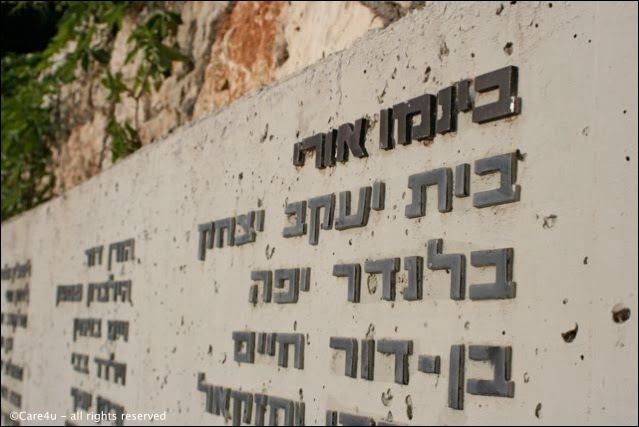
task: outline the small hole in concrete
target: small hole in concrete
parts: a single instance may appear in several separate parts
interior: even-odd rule
[[[511,42],[507,42],[503,49],[504,51],[507,55],[511,55],[513,51],[513,43]]]
[[[407,416],[409,420],[412,420],[413,416],[413,406],[412,397],[409,395],[408,395],[405,400],[407,408],[406,406],[406,408]]]
[[[615,323],[624,323],[630,318],[631,314],[631,310],[623,304],[619,303],[614,306],[612,310],[612,318]]]
[[[430,66],[427,66],[425,70],[423,82],[425,83],[428,82],[429,78],[430,78],[431,68]]]
[[[393,398],[390,388],[385,393],[383,392],[382,391],[381,400],[384,406],[389,406]]]
[[[536,405],[535,412],[535,416],[539,419],[541,419],[541,413],[542,405],[543,404],[539,403]]]
[[[543,222],[542,227],[545,229],[549,229],[554,227],[557,220],[557,215],[553,214],[551,214],[543,218]]]
[[[574,329],[569,330],[560,334],[562,337],[566,343],[570,343],[574,341],[577,335],[578,331],[578,325],[576,322]]]

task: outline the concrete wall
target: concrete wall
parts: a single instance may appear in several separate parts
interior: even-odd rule
[[[224,417],[206,413],[206,394],[198,390],[198,373],[204,373],[208,384],[305,402],[305,424],[324,424],[326,410],[415,424],[637,424],[637,5],[627,3],[518,3],[434,3],[279,83],[181,129],[50,202],[2,224],[2,386],[20,395],[24,412],[58,414],[58,419],[23,424],[62,424],[73,411],[72,386],[92,394],[92,413],[98,395],[123,406],[126,413],[166,413],[170,424],[224,424]],[[378,148],[381,109],[509,65],[518,66],[521,114],[484,124],[471,122],[472,112],[458,114],[458,131],[386,151]],[[424,296],[419,301],[405,301],[404,256],[426,256],[427,241],[443,238],[443,252],[465,254],[467,286],[495,281],[495,269],[471,266],[471,251],[512,247],[514,256],[512,280],[518,284],[515,298],[483,301],[450,299],[450,274],[424,268]],[[309,245],[308,237],[282,238],[286,204],[350,189],[356,206],[358,188],[385,181],[385,209],[372,212],[365,228],[321,230],[318,245]],[[464,394],[464,410],[449,408],[450,346],[465,344],[465,378],[493,378],[491,364],[469,360],[469,345],[512,347],[513,398]],[[365,116],[371,121],[365,140],[369,156],[320,170],[309,157],[303,167],[292,166],[293,144],[304,138]],[[344,354],[329,347],[330,337],[413,340],[413,353],[408,359],[409,384],[394,382],[394,357],[376,352],[374,381],[344,376]],[[471,163],[471,198],[452,198],[452,212],[438,212],[435,188],[428,188],[426,216],[407,219],[404,209],[411,201],[410,174]],[[256,331],[304,334],[305,369],[285,368],[277,366],[277,357],[257,354],[253,364],[234,362],[233,331]],[[199,224],[264,209],[266,225],[253,244],[207,249],[204,262],[197,258]],[[248,303],[252,270],[311,267],[310,291],[301,291],[297,304]],[[474,161],[507,153],[517,153],[520,201],[481,209],[473,207],[473,194],[499,185],[497,175],[476,176]],[[381,300],[382,278],[362,273],[361,303],[346,300],[346,279],[333,276],[333,265],[390,257],[402,257],[395,302]],[[132,280],[131,302],[86,303],[88,283],[108,281],[110,273],[115,280]],[[98,377],[94,357],[110,358],[127,363],[126,386]],[[106,266],[108,244],[135,238],[134,259]],[[73,337],[75,318],[102,318],[102,337]],[[129,321],[129,342],[108,340],[106,322],[113,319]],[[83,284],[81,302],[56,302],[58,285]],[[441,356],[440,375],[418,372],[418,355]],[[77,373],[70,362],[73,352],[90,355],[89,374]],[[104,244],[103,263],[89,267],[84,250]],[[30,261],[29,275],[11,278],[12,267]],[[28,302],[15,302],[15,291],[28,287]],[[3,419],[16,408],[3,393]],[[14,327],[15,314],[27,314],[27,325]],[[25,369],[19,381],[14,365]],[[489,103],[491,94],[475,101]]]

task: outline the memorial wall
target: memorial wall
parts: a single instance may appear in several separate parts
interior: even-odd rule
[[[52,201],[2,223],[2,425],[132,425],[161,424],[227,425],[637,424],[637,4],[628,3],[441,3],[431,4],[293,76],[180,129]]]

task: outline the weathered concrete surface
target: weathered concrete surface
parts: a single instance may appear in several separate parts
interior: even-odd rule
[[[2,336],[14,336],[13,349],[1,357],[25,368],[23,382],[2,374],[2,384],[22,395],[22,410],[71,415],[73,386],[122,404],[129,413],[167,412],[170,424],[223,424],[223,417],[205,413],[205,396],[197,390],[197,373],[204,372],[208,383],[306,402],[306,424],[323,424],[328,409],[417,424],[637,424],[637,4],[607,3],[569,4],[552,2],[506,4],[435,3],[310,68],[176,132],[62,196],[2,225],[2,267],[31,260],[31,278],[2,283],[2,313],[28,313],[28,327],[14,330],[3,323]],[[366,134],[369,156],[322,170],[314,169],[311,158],[303,168],[292,167],[292,147],[299,139],[366,115],[376,122],[380,109],[507,65],[519,66],[522,113],[514,118],[481,125],[470,122],[470,114],[460,114],[458,132],[440,136],[428,145],[417,143],[383,152],[378,147],[379,122]],[[423,301],[380,301],[380,288],[372,295],[362,272],[362,304],[347,303],[345,279],[332,276],[332,265],[385,257],[426,256],[426,241],[443,237],[445,252],[466,254],[468,284],[492,282],[495,270],[471,267],[470,251],[511,246],[515,253],[513,279],[518,283],[515,299],[496,301],[450,300],[449,274],[426,270]],[[472,198],[454,199],[452,212],[443,214],[436,211],[431,190],[426,216],[413,220],[403,216],[410,197],[408,175],[517,150],[523,154],[516,183],[521,186],[521,202],[483,209],[472,208]],[[372,212],[367,227],[343,231],[321,230],[319,246],[309,246],[306,237],[282,239],[285,203],[371,184],[375,180],[386,181],[386,209]],[[516,382],[514,399],[465,394],[463,411],[448,408],[449,351],[452,344],[512,345],[512,381]],[[87,267],[84,249],[135,237],[135,262],[116,264],[114,277],[133,280],[132,304],[55,303],[56,285],[108,280],[105,266]],[[409,362],[410,384],[393,383],[393,359],[377,352],[374,382],[344,376],[344,358],[329,347],[330,336],[412,339],[415,347]],[[241,330],[308,333],[304,369],[278,368],[276,358],[257,356],[255,365],[234,363],[232,332]],[[259,208],[266,211],[265,229],[254,244],[209,250],[204,262],[197,260],[197,225]],[[248,304],[251,270],[311,266],[311,291],[301,293],[297,304]],[[73,319],[83,317],[130,320],[129,342],[81,337],[73,342]],[[96,377],[93,357],[107,357],[112,352],[127,365],[126,387]],[[441,375],[426,375],[416,371],[418,354],[442,355]],[[73,351],[91,355],[90,375],[76,373],[69,362]],[[4,292],[29,283],[29,303],[9,304]],[[466,359],[466,378],[491,378],[490,367]],[[497,178],[471,176],[471,192],[492,188]],[[612,312],[619,303],[630,310],[630,319],[616,324]],[[577,325],[577,333],[569,343],[561,336]],[[407,272],[398,273],[398,293],[403,289]],[[3,413],[14,407],[3,398]]]

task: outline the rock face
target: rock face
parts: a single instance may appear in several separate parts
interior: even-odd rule
[[[171,74],[148,96],[143,96],[138,102],[127,96],[115,107],[115,117],[122,123],[128,122],[137,130],[142,144],[147,144],[165,136],[178,126],[220,109],[242,96],[298,71],[332,53],[346,48],[371,29],[380,28],[420,6],[422,2],[246,2],[175,2],[169,6],[181,15],[182,21],[175,38],[177,47],[192,59],[192,64],[174,62]],[[56,186],[54,192],[58,195],[98,173],[111,165],[110,140],[104,129],[108,115],[107,90],[101,85],[99,74],[90,72],[61,90],[62,118],[69,138],[61,142],[54,155]],[[140,16],[127,16],[114,42],[109,67],[113,73],[121,72],[124,79],[133,79],[139,60],[124,64],[130,47],[128,40]]]

